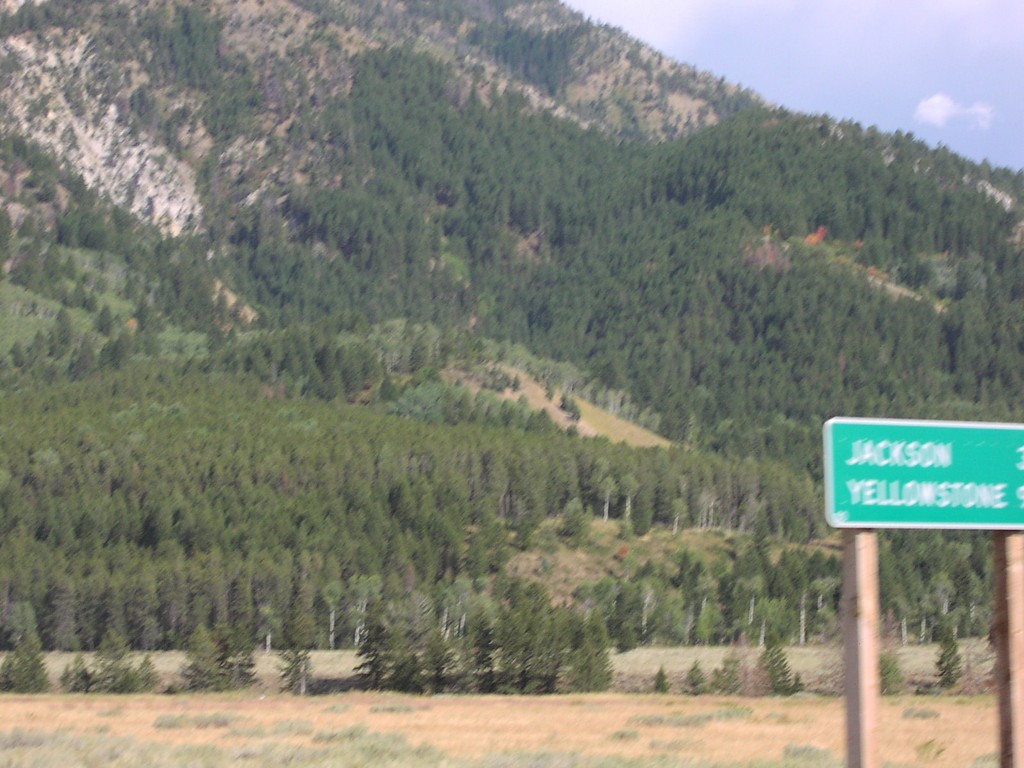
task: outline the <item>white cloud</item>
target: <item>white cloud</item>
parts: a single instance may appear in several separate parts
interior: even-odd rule
[[[945,93],[940,92],[923,100],[919,103],[915,112],[915,119],[920,123],[943,128],[952,120],[966,120],[974,127],[986,130],[991,127],[994,116],[994,110],[992,106],[984,102],[976,102],[968,106],[961,104]]]

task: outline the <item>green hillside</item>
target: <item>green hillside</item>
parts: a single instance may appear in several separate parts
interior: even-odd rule
[[[813,600],[811,635],[835,634],[839,564],[833,551],[780,544],[782,538],[803,539],[821,531],[816,488],[782,466],[745,460],[738,463],[681,449],[639,449],[565,434],[548,423],[508,426],[509,411],[449,425],[405,418],[370,407],[284,394],[254,377],[198,372],[189,365],[140,363],[119,372],[99,371],[83,381],[7,393],[0,403],[2,417],[0,567],[5,602],[4,641],[11,644],[29,628],[38,630],[48,648],[95,648],[110,628],[140,648],[180,648],[198,627],[229,623],[256,637],[279,633],[292,603],[301,597],[317,629],[318,644],[327,645],[325,617],[337,608],[339,644],[349,643],[371,600],[386,598],[405,610],[422,601],[440,613],[486,606],[513,586],[516,573],[541,581],[561,599],[601,609],[614,642],[627,649],[639,642],[719,642],[762,629],[781,638],[797,632],[796,603]],[[900,559],[884,548],[885,604],[912,621],[927,617],[948,600],[968,633],[984,628],[984,538],[948,543],[930,536],[900,547]],[[580,563],[579,571],[549,570],[546,560]]]
[[[232,625],[251,640],[281,633],[293,606],[316,626],[316,644],[329,644],[324,616],[339,613],[338,638],[356,638],[375,604],[379,625],[409,637],[414,658],[426,658],[431,626],[464,640],[447,622],[476,610],[479,629],[519,599],[532,611],[552,595],[597,614],[614,643],[731,641],[752,632],[791,641],[801,629],[823,639],[836,632],[837,570],[820,507],[820,424],[833,415],[1020,420],[1024,364],[1024,274],[1019,203],[1024,177],[852,123],[761,107],[757,97],[668,62],[610,30],[593,28],[555,3],[87,2],[52,0],[0,16],[3,70],[11,79],[0,101],[0,646],[37,629],[48,648],[95,648],[110,628],[141,648],[181,648],[200,626]],[[985,633],[990,562],[981,536],[891,535],[883,542],[883,602],[895,625]],[[563,432],[526,400],[502,398],[516,368],[530,373],[571,414],[587,401],[661,434],[672,447],[637,449]],[[661,109],[682,93],[702,106],[690,117]],[[474,388],[443,372],[466,371]]]

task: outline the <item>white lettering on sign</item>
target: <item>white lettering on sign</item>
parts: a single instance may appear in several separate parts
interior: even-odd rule
[[[1009,504],[1006,498],[1007,483],[892,481],[866,479],[862,480],[850,480],[846,482],[851,505],[870,506],[1000,509],[1006,508]]]
[[[953,443],[888,440],[855,440],[851,446],[851,454],[845,463],[849,466],[864,465],[882,467],[894,466],[898,467],[949,468],[953,462]]]

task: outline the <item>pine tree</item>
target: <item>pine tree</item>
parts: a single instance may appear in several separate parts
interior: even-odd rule
[[[50,686],[39,639],[35,633],[28,633],[21,640],[13,652],[8,653],[0,667],[0,691],[18,693],[39,693],[48,691]]]
[[[778,643],[770,643],[765,647],[758,664],[768,677],[770,690],[773,694],[788,696],[798,692],[802,689],[802,684],[798,675],[794,677],[783,649]]]
[[[181,672],[188,690],[226,691],[244,687],[251,684],[255,678],[252,646],[245,639],[245,633],[222,624],[212,633],[203,625],[199,625],[190,639],[186,654],[186,663]]]
[[[96,668],[92,673],[92,691],[104,693],[135,693],[152,689],[157,684],[158,680],[155,670],[148,656],[137,666],[131,663],[128,644],[122,636],[111,628],[105,635],[96,656]]]
[[[113,629],[109,629],[103,638],[96,655],[96,667],[94,671],[94,682],[93,689],[98,692],[109,693],[126,693],[134,689],[134,682],[132,678],[132,672],[128,658],[129,648],[123,637]]]
[[[383,614],[383,607],[379,601],[369,609],[357,653],[361,660],[356,670],[370,689],[382,689],[390,676],[393,664],[391,643],[392,638]]]
[[[436,693],[444,691],[447,685],[449,672],[453,662],[454,656],[440,629],[435,627],[428,635],[423,661],[425,682],[429,692]]]
[[[156,688],[160,682],[160,678],[155,666],[150,655],[146,654],[136,667],[137,691],[150,691]]]
[[[612,683],[613,673],[609,651],[609,637],[603,621],[597,611],[593,611],[583,621],[575,632],[574,645],[569,654],[569,683],[571,690],[581,692],[606,690]]]
[[[214,639],[219,651],[219,663],[227,689],[243,688],[252,684],[255,680],[254,648],[251,637],[243,627],[222,624],[215,629]]]
[[[391,653],[392,663],[389,675],[385,683],[386,688],[407,693],[423,693],[425,689],[425,676],[422,662],[418,654],[407,637],[403,637],[396,647],[392,648]]]
[[[474,689],[481,693],[493,693],[496,687],[495,659],[496,647],[493,623],[482,606],[474,605],[470,612],[467,623],[467,643],[469,659],[469,672]]]
[[[945,689],[950,689],[956,686],[963,674],[963,663],[957,639],[952,627],[948,622],[941,622],[939,629],[939,654],[936,662],[936,666],[940,686]]]
[[[706,676],[698,661],[694,661],[687,674],[686,681],[687,692],[693,695],[700,695],[707,692],[708,682]]]
[[[311,612],[307,610],[303,600],[294,599],[284,624],[284,640],[286,647],[281,653],[282,666],[281,675],[285,690],[300,695],[306,695],[312,671],[311,650],[315,635],[314,621]]]
[[[181,673],[188,690],[201,691],[205,690],[209,691],[224,690],[225,678],[220,663],[220,655],[218,646],[214,641],[213,637],[204,625],[199,625],[190,639],[186,654],[186,664]]]

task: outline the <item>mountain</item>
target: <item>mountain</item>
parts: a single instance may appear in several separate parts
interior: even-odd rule
[[[765,106],[757,96],[670,61],[614,30],[593,25],[554,2],[78,2],[8,3],[0,21],[0,258],[0,402],[7,431],[0,464],[0,590],[3,644],[34,621],[51,647],[95,647],[111,625],[139,647],[181,647],[198,625],[225,621],[276,633],[293,597],[323,615],[339,582],[352,591],[346,630],[362,627],[368,591],[401,600],[456,601],[461,609],[507,591],[512,550],[539,556],[525,571],[543,574],[546,554],[587,549],[590,517],[602,518],[600,553],[616,523],[622,540],[607,582],[591,562],[572,598],[600,608],[615,642],[725,640],[750,631],[754,602],[768,632],[793,638],[804,597],[815,598],[814,631],[834,630],[836,559],[809,545],[826,534],[819,505],[821,423],[833,414],[1020,420],[1024,364],[1021,174],[970,162],[901,134]],[[914,623],[950,613],[967,634],[984,624],[986,567],[977,539],[935,537],[888,552],[886,608]],[[637,450],[562,433],[528,403],[495,396],[513,387],[516,369],[538,379],[571,418],[587,400],[661,433],[673,447]],[[719,531],[729,544],[711,553],[684,543],[680,530]],[[631,547],[654,527],[665,546]],[[636,563],[635,550],[662,553]]]
[[[675,63],[617,30],[593,25],[556,2],[291,2],[180,4],[157,2],[73,3],[48,1],[26,3],[5,19],[3,55],[10,78],[1,99],[9,125],[70,163],[91,186],[173,234],[202,227],[209,201],[199,175],[205,165],[216,164],[226,183],[254,199],[306,172],[317,162],[315,148],[296,138],[285,144],[298,122],[318,124],[346,98],[359,54],[402,46],[450,67],[446,98],[458,103],[474,93],[484,101],[501,94],[517,94],[534,109],[623,137],[672,138],[713,123],[721,117],[758,102],[755,96],[710,75]]]
[[[526,345],[535,353],[572,363],[607,390],[623,392],[667,438],[736,455],[768,455],[817,472],[816,425],[833,413],[1013,418],[1019,377],[1019,174],[972,164],[906,136],[761,106],[757,96],[670,61],[614,30],[593,25],[554,2],[338,3],[49,2],[9,4],[2,18],[5,146],[1,168],[12,307],[26,305],[15,285],[36,293],[37,323],[23,312],[8,341],[26,346],[71,299],[125,318],[149,311],[195,337],[174,344],[194,349],[204,334],[360,315],[372,324],[401,316]],[[62,255],[47,244],[52,236],[61,247],[105,252],[104,262]]]

